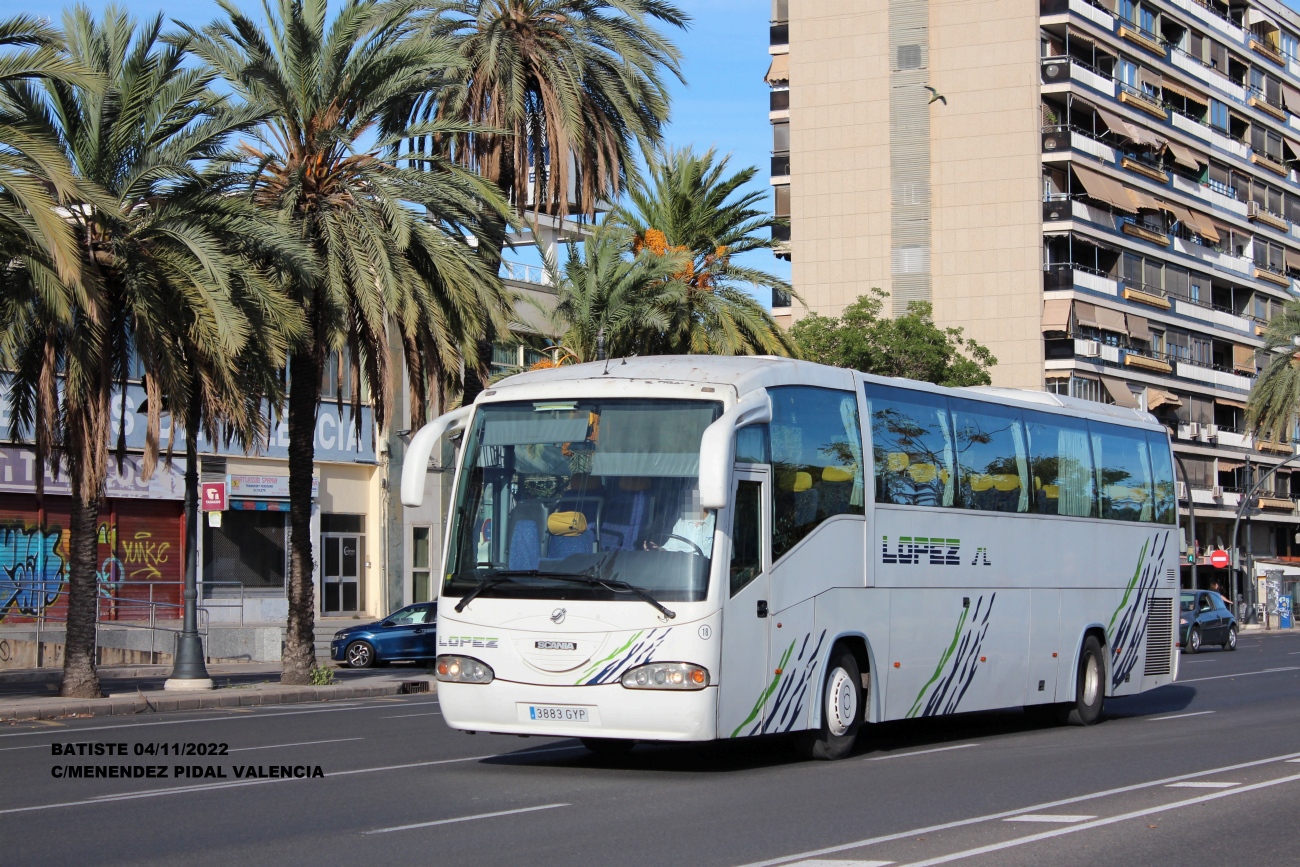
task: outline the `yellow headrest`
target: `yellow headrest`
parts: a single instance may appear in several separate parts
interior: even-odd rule
[[[906,469],[909,463],[909,458],[907,454],[902,452],[892,452],[887,455],[887,459],[886,463],[888,471],[897,473]]]
[[[979,492],[987,491],[994,486],[994,478],[988,475],[975,473],[970,476],[970,485],[972,490]]]
[[[1007,492],[1020,489],[1020,479],[1018,475],[1014,474],[994,474],[991,478],[993,486],[999,491]]]
[[[799,492],[806,491],[812,488],[813,483],[812,474],[805,472],[795,472],[793,483],[791,490],[795,492]]]
[[[584,514],[578,511],[566,511],[551,513],[547,520],[547,529],[550,534],[558,536],[580,536],[587,528],[587,520]]]
[[[845,482],[852,481],[854,477],[856,468],[852,467],[848,467],[828,466],[822,470],[822,480],[825,482]]]
[[[1059,499],[1059,485],[1045,485],[1042,489],[1044,492],[1046,498],[1051,499]]]
[[[937,469],[934,464],[926,463],[918,463],[910,466],[907,470],[908,475],[917,483],[924,484],[933,481],[937,475]]]
[[[627,491],[632,492],[648,490],[651,486],[650,478],[626,476],[618,479],[618,489],[622,491]]]

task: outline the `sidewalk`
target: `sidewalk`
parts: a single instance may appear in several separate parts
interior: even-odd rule
[[[331,701],[437,691],[434,679],[423,667],[393,668],[378,672],[335,671],[336,682],[329,686],[287,686],[279,683],[280,665],[209,665],[209,673],[217,689],[191,692],[165,691],[162,686],[170,672],[170,666],[136,666],[104,667],[99,670],[104,699],[71,699],[48,694],[57,691],[61,670],[25,670],[0,673],[0,722],[56,719],[61,717],[116,716],[215,708],[243,707]]]

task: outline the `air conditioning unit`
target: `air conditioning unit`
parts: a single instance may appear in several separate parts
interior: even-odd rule
[[[1204,426],[1204,433],[1207,440],[1216,440],[1218,436],[1218,426],[1214,424],[1208,424]]]
[[[1214,486],[1212,489],[1212,497],[1217,500],[1221,500],[1223,497],[1223,488],[1220,486]]]
[[[1181,481],[1177,483],[1177,497],[1181,500],[1187,500],[1189,497],[1187,483]]]
[[[1201,431],[1201,424],[1193,422],[1188,424],[1188,436],[1191,438],[1196,439],[1200,437]]]
[[[1079,350],[1078,354],[1084,357],[1094,358],[1101,356],[1101,345],[1099,340],[1084,340],[1076,342]]]
[[[1248,208],[1247,214],[1248,218],[1255,218],[1260,212],[1260,207],[1258,203],[1250,200],[1247,204]]]

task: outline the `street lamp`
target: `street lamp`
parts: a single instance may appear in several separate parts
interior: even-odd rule
[[[1244,511],[1254,499],[1255,495],[1262,485],[1275,473],[1282,468],[1300,459],[1300,453],[1296,453],[1270,469],[1257,479],[1240,501],[1235,515],[1232,533],[1230,537],[1233,551],[1232,574],[1233,587],[1231,591],[1234,605],[1237,604],[1238,589],[1237,584],[1237,571],[1240,566],[1240,558],[1237,543],[1238,528]]]
[[[1185,482],[1188,494],[1189,529],[1192,551],[1191,564],[1191,581],[1193,589],[1199,589],[1197,569],[1196,540],[1196,523],[1193,497],[1188,474],[1183,460],[1177,453],[1173,453],[1174,459]]]
[[[186,432],[185,512],[184,589],[184,607],[182,631],[177,637],[172,674],[164,684],[165,690],[206,690],[215,687],[205,667],[202,639],[198,632],[197,619],[197,551],[199,527],[198,489],[199,475],[197,446],[198,424],[198,396],[196,390],[191,399],[190,416]]]

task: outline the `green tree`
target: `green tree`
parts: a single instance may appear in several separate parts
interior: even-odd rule
[[[1300,351],[1297,347],[1300,336],[1300,302],[1287,302],[1280,313],[1270,320],[1263,336],[1264,344],[1256,356],[1265,360],[1265,366],[1259,374],[1248,398],[1246,416],[1251,429],[1263,439],[1285,442],[1292,437],[1300,410]]]
[[[746,291],[747,287],[791,293],[790,284],[773,274],[736,262],[739,255],[775,247],[770,230],[779,220],[757,206],[765,194],[741,189],[757,174],[753,166],[728,175],[729,156],[718,158],[712,149],[699,156],[690,147],[658,152],[649,159],[649,179],[628,191],[628,203],[617,208],[611,218],[633,230],[635,252],[686,258],[685,266],[663,284],[656,306],[667,325],[642,349],[642,353],[751,354],[792,355],[795,348],[787,333],[777,325],[770,312]]]
[[[282,678],[285,683],[306,684],[315,661],[313,563],[310,518],[315,431],[324,363],[331,353],[346,351],[352,367],[351,413],[361,431],[361,388],[367,390],[378,428],[387,426],[391,410],[389,338],[399,341],[410,378],[412,425],[422,425],[430,388],[439,389],[490,329],[508,330],[511,301],[495,271],[500,255],[486,240],[483,220],[504,221],[508,210],[495,188],[440,154],[433,143],[473,130],[458,120],[410,120],[411,107],[422,98],[443,98],[461,61],[451,46],[419,25],[418,3],[346,0],[329,21],[326,0],[279,0],[266,6],[266,21],[250,18],[229,2],[221,2],[225,17],[205,28],[197,50],[248,104],[267,118],[237,171],[255,203],[284,222],[311,247],[316,269],[289,275],[283,288],[306,318],[306,337],[290,349],[288,406],[290,515],[289,617]]]
[[[934,323],[930,302],[912,302],[905,314],[893,318],[880,316],[888,294],[874,287],[869,295],[861,296],[837,318],[812,313],[794,325],[790,332],[802,358],[879,375],[919,380],[946,386],[988,385],[992,382],[987,370],[996,364],[996,359],[987,348],[963,335],[963,329],[956,327],[940,328]]]
[[[12,404],[17,429],[34,431],[38,460],[67,468],[71,490],[70,563],[66,650],[62,694],[81,698],[100,694],[94,659],[98,519],[113,437],[120,461],[126,451],[122,425],[114,431],[109,406],[115,392],[123,392],[134,359],[145,368],[148,403],[143,473],[150,474],[158,457],[160,420],[165,404],[187,407],[204,377],[232,384],[249,342],[264,340],[241,311],[242,302],[271,306],[261,316],[280,317],[272,289],[245,253],[271,260],[292,259],[294,242],[241,198],[221,194],[210,164],[232,135],[247,128],[253,116],[231,108],[210,86],[214,74],[190,63],[184,36],[161,34],[162,16],[141,25],[113,6],[97,21],[85,7],[75,7],[64,16],[67,61],[91,70],[99,84],[47,81],[42,88],[27,87],[13,103],[22,107],[24,123],[45,140],[59,142],[78,179],[75,196],[64,212],[79,242],[80,284],[57,280],[52,272],[27,268],[6,287],[0,321],[4,365],[12,369]],[[232,391],[230,386],[209,391],[214,407]]]

